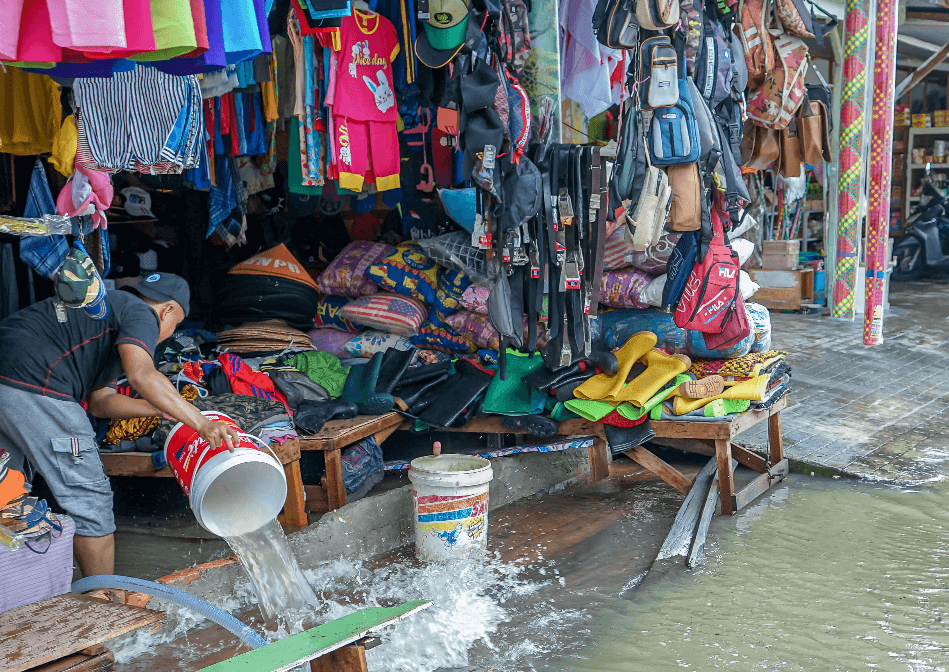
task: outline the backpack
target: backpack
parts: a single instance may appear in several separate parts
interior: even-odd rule
[[[804,81],[808,67],[808,49],[805,43],[799,39],[783,33],[774,39],[775,65],[760,87],[749,94],[747,104],[747,114],[756,124],[781,130],[787,127],[803,100],[805,89]]]
[[[686,61],[686,71],[689,76],[694,75],[695,62],[701,48],[704,22],[704,11],[700,0],[680,0],[680,22],[685,33],[684,57]]]
[[[639,25],[648,30],[662,30],[674,26],[679,21],[680,13],[679,0],[636,0],[636,15]]]
[[[634,250],[642,251],[659,242],[670,208],[673,191],[666,173],[652,165],[647,165],[643,188],[636,206],[627,212],[627,238]]]
[[[720,22],[707,15],[704,22],[699,54],[695,62],[694,79],[700,93],[713,110],[731,94],[733,73],[731,60],[730,43],[726,38],[725,32]]]
[[[691,231],[682,234],[679,239],[669,258],[666,268],[667,277],[662,294],[661,309],[666,312],[671,312],[675,310],[679,302],[687,281],[695,264],[699,251],[700,231]]]
[[[639,25],[637,21],[634,0],[599,0],[594,11],[592,22],[595,36],[600,43],[612,49],[635,49],[639,43],[639,37],[638,33]]]
[[[528,17],[530,9],[526,0],[503,0],[500,25],[501,31],[499,38],[502,60],[509,64],[516,73],[520,73],[529,58],[531,52],[530,33]]]
[[[783,28],[782,32],[798,37],[809,38],[814,38],[813,18],[804,1],[805,0],[775,0],[775,15],[778,23]]]
[[[679,97],[678,84],[678,56],[668,36],[661,35],[645,39],[640,48],[640,69],[639,80],[645,85],[640,90],[640,107],[644,110],[675,105]]]
[[[686,78],[682,77],[679,81],[679,99],[675,105],[655,109],[649,124],[649,132],[648,143],[650,155],[655,165],[666,166],[697,161],[700,155],[701,145],[691,96]]]
[[[773,38],[768,29],[768,19],[770,12],[770,0],[741,0],[741,5],[739,10],[740,24],[736,26],[742,46],[748,74],[748,89],[754,90],[759,88],[774,67],[774,57]]]
[[[674,316],[674,322],[678,327],[713,334],[720,334],[737,306],[739,274],[740,269],[737,257],[727,244],[724,232],[724,224],[718,207],[712,209],[712,222],[713,236],[709,243],[707,252],[701,262],[694,266],[685,285]]]

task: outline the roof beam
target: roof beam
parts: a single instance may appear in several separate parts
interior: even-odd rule
[[[894,92],[894,100],[904,95],[920,82],[938,65],[944,61],[949,54],[949,42],[940,49],[918,67],[913,73],[898,84]]]

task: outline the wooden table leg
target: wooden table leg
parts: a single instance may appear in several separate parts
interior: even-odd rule
[[[336,449],[324,451],[326,471],[326,475],[327,497],[330,511],[336,510],[347,504],[347,496],[343,481],[341,458],[341,449]]]
[[[723,515],[733,515],[734,511],[732,498],[734,493],[734,481],[732,465],[731,445],[730,441],[722,439],[715,440],[720,492],[721,510]]]
[[[295,460],[284,465],[287,482],[287,497],[283,512],[279,517],[279,522],[284,525],[304,527],[308,525],[304,492],[299,460]]]
[[[310,663],[311,672],[368,672],[367,664],[364,647],[357,645],[349,645],[313,660]]]
[[[595,436],[593,444],[588,448],[590,462],[591,476],[593,481],[597,481],[605,479],[609,477],[609,472],[610,450],[605,437]]]
[[[783,440],[780,411],[769,417],[769,437],[770,459],[771,465],[776,465],[782,461],[785,457],[783,447]]]

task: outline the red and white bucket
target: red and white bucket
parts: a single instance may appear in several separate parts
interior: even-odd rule
[[[213,421],[222,421],[231,425],[240,435],[240,442],[231,453],[225,444],[213,448],[193,429],[183,423],[175,425],[165,443],[164,451],[167,462],[180,486],[188,497],[197,522],[208,531],[223,537],[235,536],[258,529],[275,518],[280,512],[286,500],[287,488],[286,476],[280,461],[268,446],[256,437],[241,432],[240,427],[226,414],[204,410],[203,415]]]

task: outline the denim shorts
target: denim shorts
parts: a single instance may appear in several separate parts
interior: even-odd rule
[[[60,507],[75,520],[77,536],[100,537],[114,532],[113,495],[99,455],[93,429],[83,408],[76,401],[56,399],[0,385],[0,448],[6,448],[12,455],[11,468],[26,472],[28,486],[33,477],[30,467],[41,474],[48,484]]]

